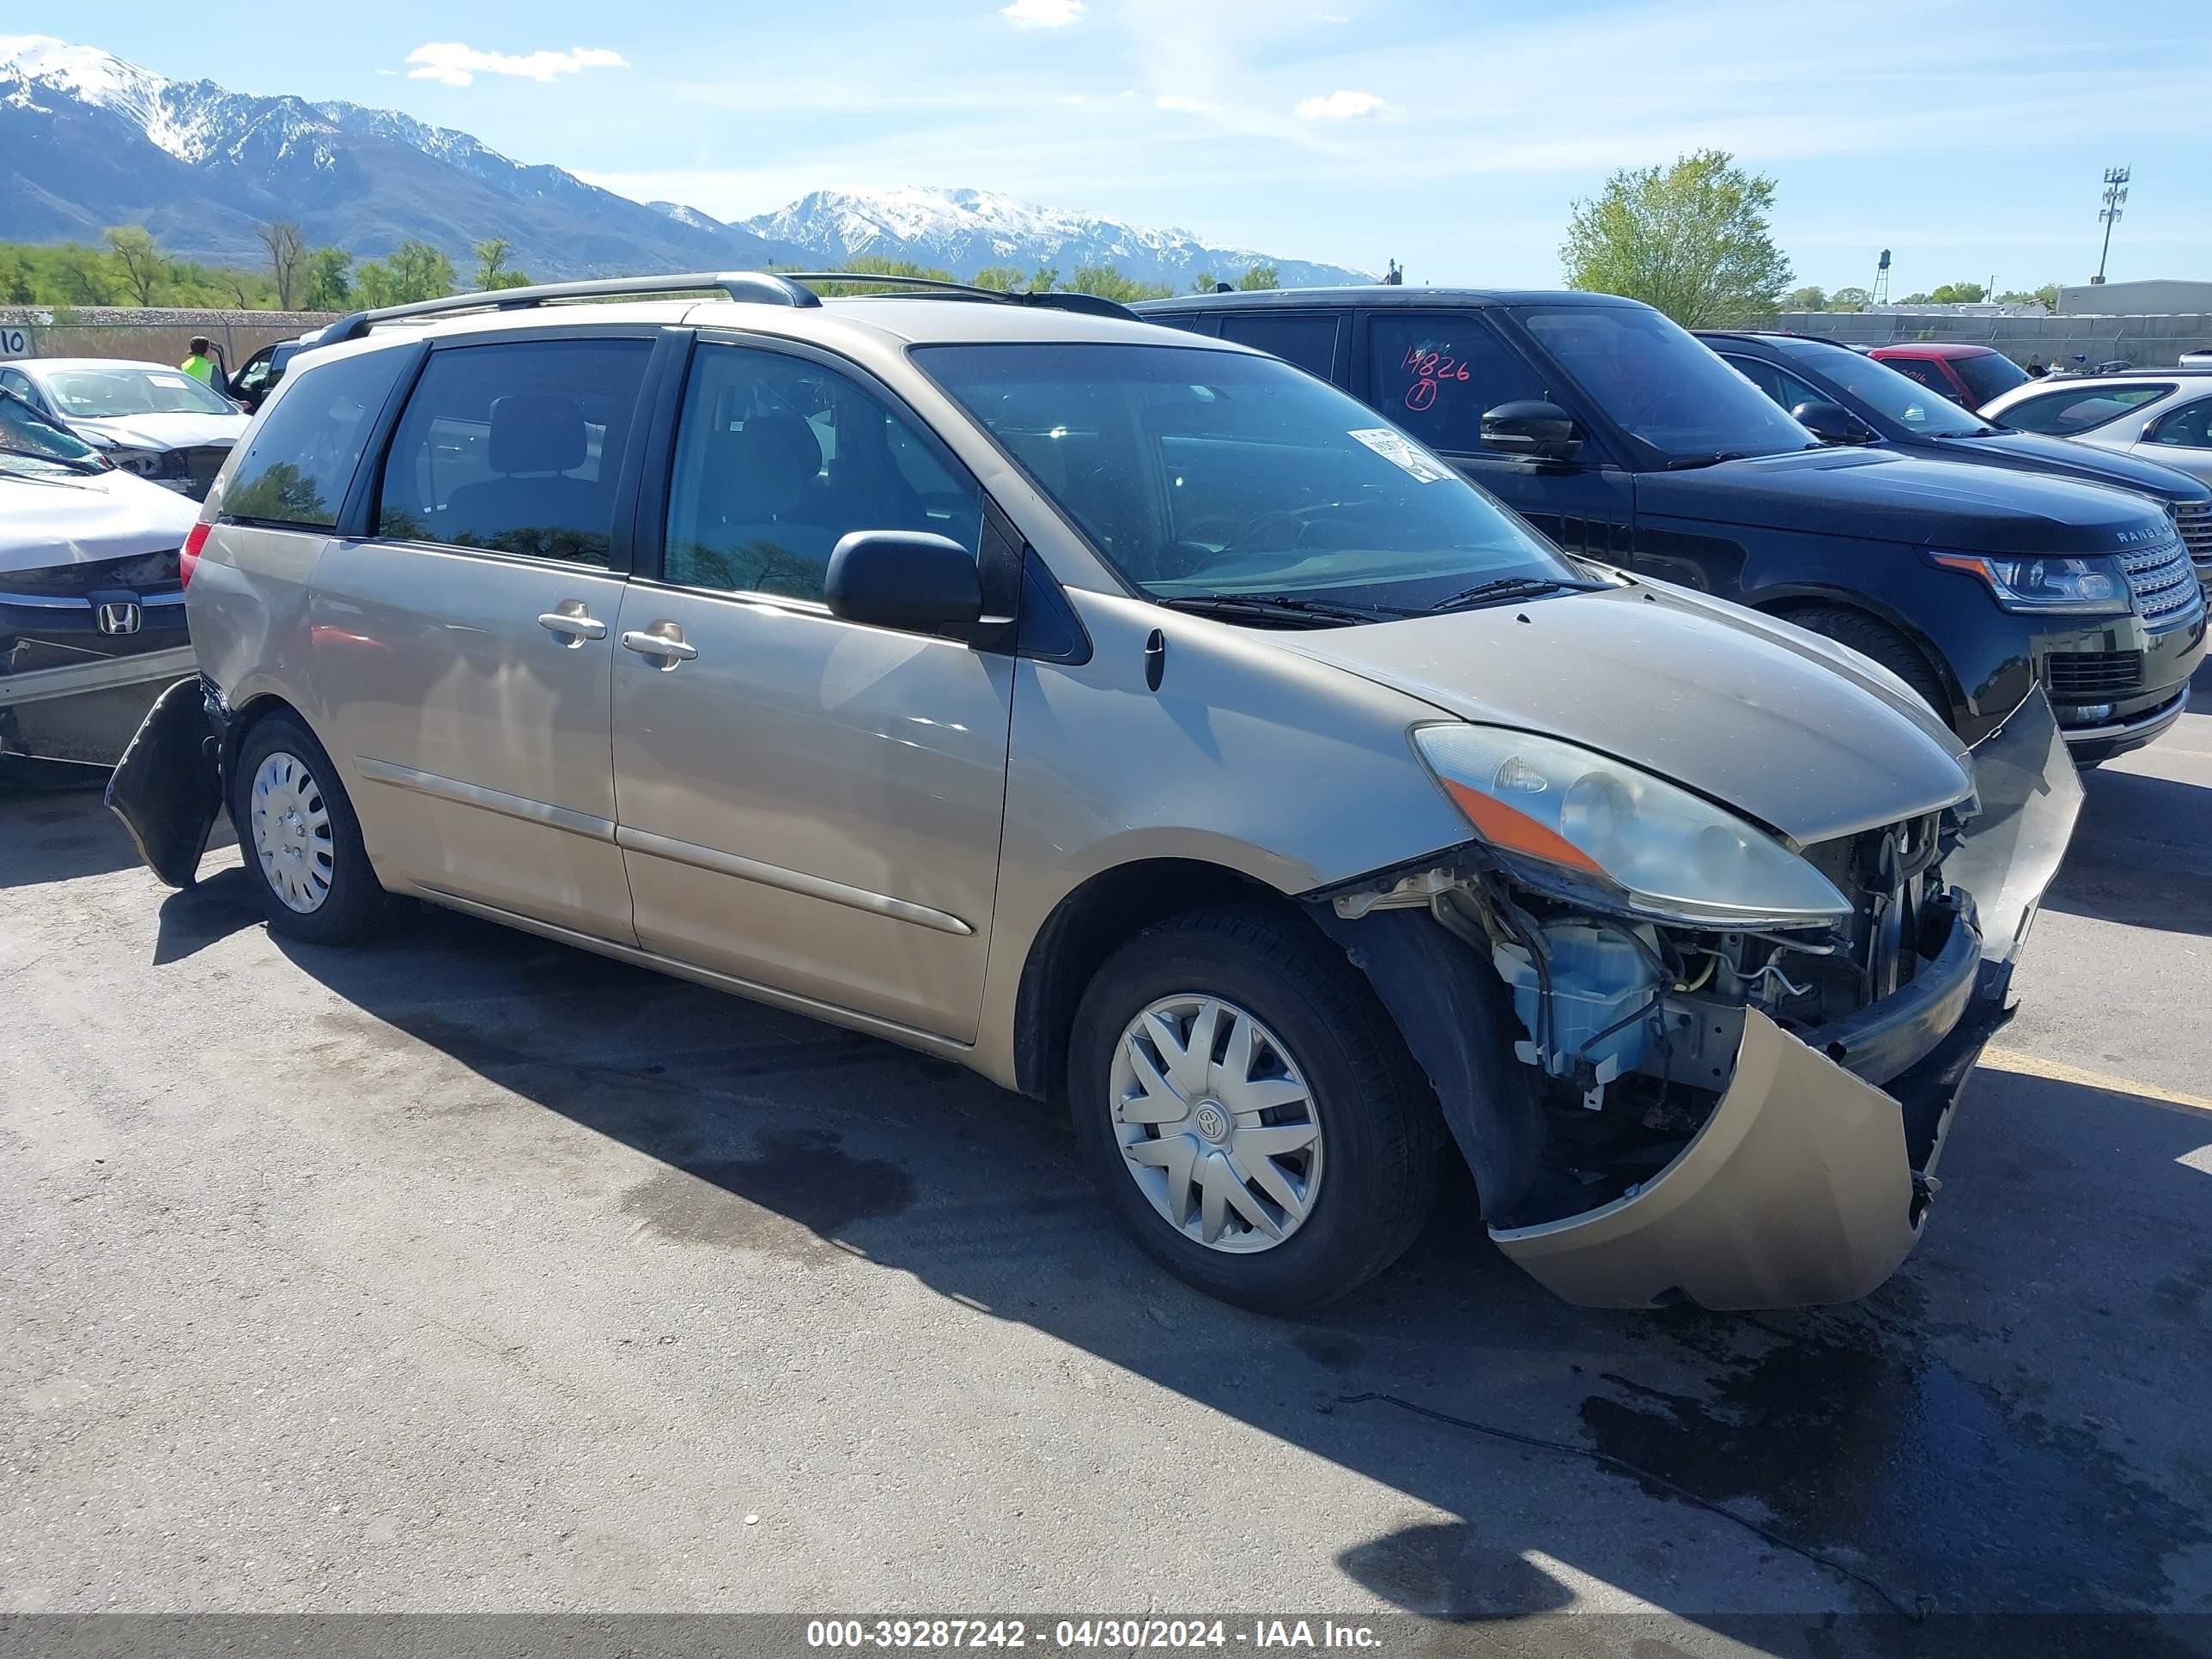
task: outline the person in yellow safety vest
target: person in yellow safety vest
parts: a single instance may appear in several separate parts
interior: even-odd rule
[[[189,342],[189,356],[179,366],[182,372],[212,386],[216,383],[217,365],[214,357],[212,342],[208,337],[195,337]]]

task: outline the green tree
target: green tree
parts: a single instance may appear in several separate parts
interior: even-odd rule
[[[1073,292],[1094,295],[1123,304],[1150,299],[1170,297],[1175,290],[1166,284],[1145,283],[1130,277],[1109,265],[1078,266],[1070,286]]]
[[[112,302],[114,278],[109,263],[98,251],[78,244],[67,244],[56,254],[51,285],[52,297],[64,303],[100,306]]]
[[[2033,290],[2010,290],[1996,296],[2000,303],[2018,304],[2040,302],[2048,309],[2056,313],[2058,302],[2058,284],[2046,283]]]
[[[278,309],[291,311],[302,289],[301,279],[309,258],[308,248],[295,222],[279,219],[259,228],[257,234],[268,253]]]
[[[1988,292],[1983,284],[1971,282],[1956,282],[1938,286],[1923,302],[1940,304],[1956,304],[1981,302]]]
[[[1837,290],[1829,297],[1826,309],[1840,313],[1863,313],[1873,302],[1869,290],[1858,287],[1846,286]]]
[[[1209,294],[1217,290],[1218,280],[1211,271],[1200,271],[1194,276],[1190,290],[1196,294]]]
[[[1059,268],[1040,266],[1032,275],[1028,284],[1029,292],[1045,293],[1054,291],[1058,286],[1060,276]]]
[[[167,261],[154,237],[142,226],[110,227],[105,234],[109,252],[127,295],[142,307],[151,307],[166,270]]]
[[[1678,159],[1671,167],[1617,170],[1595,199],[1576,202],[1560,255],[1570,287],[1619,295],[1648,302],[1685,327],[1744,321],[1774,313],[1791,277],[1790,264],[1771,239],[1769,219],[1776,190],[1772,180],[1737,168],[1727,151],[1701,150]]]
[[[29,262],[15,248],[0,250],[0,301],[13,304],[27,304],[35,301],[37,291]]]
[[[992,265],[979,270],[971,279],[972,285],[1001,292],[1012,292],[1022,287],[1024,281],[1024,274],[1016,266]]]
[[[1826,310],[1828,305],[1828,297],[1824,290],[1818,286],[1808,285],[1794,289],[1783,300],[1781,308],[1787,311],[1817,312]]]
[[[370,261],[360,266],[354,277],[359,305],[372,309],[442,297],[455,291],[458,278],[452,260],[444,252],[421,240],[410,240],[402,242],[386,262]]]
[[[338,247],[326,246],[313,249],[307,259],[302,301],[305,308],[314,311],[337,311],[345,308],[352,297],[352,256]]]
[[[507,268],[506,262],[512,246],[505,239],[495,237],[472,244],[472,250],[478,261],[473,286],[477,291],[488,291],[527,286],[531,281],[525,273]]]
[[[1236,285],[1240,291],[1263,291],[1275,289],[1280,286],[1279,267],[1272,263],[1250,266],[1238,279]]]

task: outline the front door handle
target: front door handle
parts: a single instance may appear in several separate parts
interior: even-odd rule
[[[580,605],[571,600],[567,605],[575,606],[540,614],[537,618],[538,623],[568,646],[577,647],[586,641],[604,639],[607,632],[606,623],[584,613]]]
[[[682,639],[679,628],[673,622],[655,623],[648,629],[623,631],[619,641],[625,648],[648,657],[662,659],[659,666],[665,671],[672,670],[679,662],[696,659],[697,648]]]

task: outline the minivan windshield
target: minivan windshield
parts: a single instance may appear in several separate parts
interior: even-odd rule
[[[1789,354],[1805,367],[1886,417],[1923,436],[1966,436],[1988,434],[1997,429],[1934,391],[1881,362],[1843,347],[1825,343],[1793,342]]]
[[[1818,440],[1694,337],[1656,310],[1623,305],[1576,305],[1520,307],[1513,314],[1599,407],[1664,463],[1686,465],[1818,447]]]
[[[1277,359],[1202,347],[1111,343],[939,344],[914,349],[915,362],[983,427],[1129,582],[1163,603],[1273,604],[1279,610],[1354,621],[1594,584],[1526,526],[1433,455],[1346,394]]]

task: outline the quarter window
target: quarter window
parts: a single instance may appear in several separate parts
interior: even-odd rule
[[[1327,381],[1332,378],[1339,323],[1334,314],[1292,313],[1282,314],[1232,313],[1223,317],[1220,333],[1223,338],[1270,353]]]
[[[1542,379],[1482,319],[1472,314],[1376,313],[1370,322],[1369,401],[1391,420],[1437,449],[1468,453],[1480,450],[1483,412],[1508,402],[1547,399],[1551,396]]]
[[[398,423],[385,464],[378,520],[379,536],[520,554],[605,568],[610,561],[617,477],[651,349],[644,340],[585,338],[468,346],[434,351]]]
[[[811,361],[738,347],[708,344],[698,349],[691,367],[672,470],[663,574],[668,582],[736,592],[757,592],[819,602],[830,554],[842,536],[859,530],[917,530],[949,537],[973,552],[978,546],[981,507],[978,487],[951,469],[908,419],[849,378]]]
[[[384,349],[362,352],[316,366],[287,384],[255,428],[222,496],[221,511],[225,519],[286,526],[326,529],[334,526],[369,433],[410,354]]]

